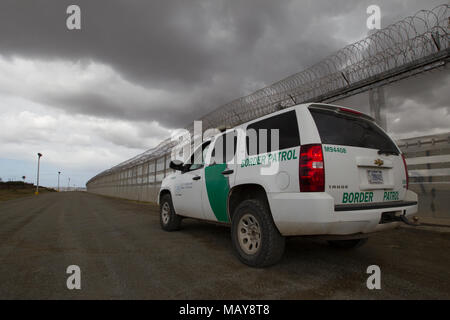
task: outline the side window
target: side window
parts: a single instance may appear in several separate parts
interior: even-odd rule
[[[223,163],[227,163],[231,161],[234,157],[236,153],[237,141],[237,131],[232,131],[217,137],[214,144],[214,148],[212,152],[211,157],[213,157],[216,164]]]
[[[196,150],[194,152],[191,157],[191,164],[189,168],[189,171],[195,170],[200,168],[203,167],[206,154],[208,150],[210,145],[210,141],[207,141],[200,147]],[[202,152],[199,152],[201,148]]]
[[[246,139],[246,147],[248,155],[252,155],[281,150],[298,146],[300,145],[300,139],[296,113],[294,110],[287,112],[259,121],[255,122],[247,126]],[[277,128],[279,136],[278,149],[276,146],[276,141],[272,142],[272,136],[275,136]]]

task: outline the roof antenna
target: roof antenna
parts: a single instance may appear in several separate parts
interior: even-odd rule
[[[296,106],[297,103],[294,97],[290,94],[288,95],[294,103]]]

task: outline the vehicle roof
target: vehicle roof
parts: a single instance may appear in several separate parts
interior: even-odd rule
[[[338,105],[326,103],[309,102],[311,103],[305,103],[299,104],[273,112],[257,118],[251,120],[240,124],[234,127],[226,129],[219,134],[213,136],[203,141],[205,142],[214,139],[219,136],[233,131],[237,128],[248,125],[248,124],[259,121],[259,120],[269,118],[276,115],[287,112],[297,109],[302,108],[307,108],[313,105],[318,107],[323,106],[331,107],[337,109],[343,108],[360,113],[365,117],[370,119],[374,121],[374,120],[371,116],[364,113],[356,109],[345,106]]]

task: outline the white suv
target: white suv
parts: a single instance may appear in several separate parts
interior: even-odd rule
[[[158,199],[161,225],[164,230],[171,231],[179,229],[182,217],[194,218],[231,225],[232,243],[239,259],[249,266],[262,267],[276,263],[283,254],[286,236],[323,235],[334,247],[345,248],[357,247],[366,241],[369,233],[394,228],[401,221],[409,223],[408,217],[417,212],[417,195],[408,189],[408,175],[405,160],[395,143],[374,121],[371,117],[351,109],[325,104],[303,104],[264,116],[224,132],[204,142],[185,163],[175,160],[169,165],[177,171],[163,179]]]

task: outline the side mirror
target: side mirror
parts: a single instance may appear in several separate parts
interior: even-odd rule
[[[172,160],[169,165],[170,168],[175,170],[178,171],[182,171],[184,170],[184,166],[182,162],[179,160]]]

